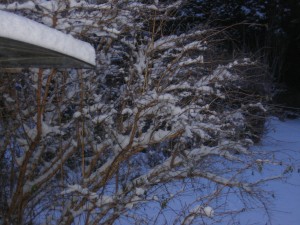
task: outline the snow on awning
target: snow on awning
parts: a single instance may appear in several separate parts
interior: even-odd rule
[[[95,65],[95,49],[89,44],[79,40],[69,35],[26,18],[7,12],[0,10],[0,67],[4,68],[13,67],[36,67],[47,68],[51,67],[64,68],[93,68]]]

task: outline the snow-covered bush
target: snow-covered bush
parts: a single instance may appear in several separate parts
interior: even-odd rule
[[[256,126],[263,124],[265,113],[263,87],[256,85],[263,76],[262,66],[248,58],[231,59],[223,52],[220,43],[223,35],[217,30],[198,27],[181,34],[163,35],[164,23],[174,20],[175,11],[183,5],[185,1],[156,1],[152,4],[141,1],[44,1],[40,0],[18,4],[0,5],[1,9],[13,11],[92,43],[97,51],[97,69],[91,70],[29,69],[20,74],[2,75],[0,88],[2,95],[0,99],[1,109],[0,133],[2,162],[8,165],[0,170],[8,177],[2,184],[1,201],[5,202],[2,214],[8,223],[61,224],[71,224],[75,222],[87,224],[185,224],[208,220],[218,221],[224,215],[234,213],[227,205],[226,196],[233,195],[243,199],[260,197],[257,185],[264,181],[251,181],[251,171],[259,168],[265,157],[262,153],[248,150],[261,133]],[[181,204],[191,192],[193,200]],[[238,213],[248,206],[240,203],[241,209],[233,210]],[[167,218],[170,209],[174,210],[174,216]]]

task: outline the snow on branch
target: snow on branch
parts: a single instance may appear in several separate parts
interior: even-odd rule
[[[31,19],[48,24],[89,42],[96,48],[97,71],[55,70],[29,70],[16,77],[4,76],[0,88],[4,95],[0,99],[1,116],[5,115],[0,124],[2,149],[8,165],[12,165],[5,187],[9,190],[6,196],[7,219],[16,218],[17,224],[48,219],[49,224],[72,224],[84,220],[86,224],[142,224],[149,221],[164,224],[167,212],[179,212],[165,224],[186,222],[197,224],[199,217],[204,220],[218,219],[227,213],[224,206],[228,195],[242,198],[260,196],[258,186],[263,180],[256,181],[248,179],[252,171],[260,170],[257,162],[273,161],[260,152],[249,149],[261,134],[258,124],[263,124],[266,113],[264,90],[260,90],[261,95],[253,94],[253,80],[258,80],[263,73],[256,64],[248,59],[233,60],[224,56],[223,45],[215,45],[215,30],[199,26],[180,34],[166,28],[186,1],[168,3],[161,1],[147,4],[140,1],[105,1],[69,1],[49,2],[40,0],[13,8],[14,4],[0,5],[1,9],[12,10]],[[196,196],[191,203],[182,202],[184,194],[192,194]],[[141,206],[153,209],[153,214],[149,215],[140,212]],[[78,48],[78,54],[86,55]]]

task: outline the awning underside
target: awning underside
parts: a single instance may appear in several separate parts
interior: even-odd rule
[[[0,37],[0,67],[4,68],[27,67],[52,68],[84,68],[88,69],[90,68],[94,68],[94,66],[83,61],[77,59],[73,57],[56,52],[45,48],[30,44],[19,41],[14,40],[7,38]]]

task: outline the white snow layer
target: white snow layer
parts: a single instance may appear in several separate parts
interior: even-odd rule
[[[95,50],[91,45],[87,43],[74,38],[73,36],[66,34],[52,28],[46,26],[24,17],[19,16],[15,14],[3,11],[0,10],[0,37],[9,38],[15,40],[24,42],[46,48],[78,59],[90,64],[95,65]]]
[[[212,207],[208,206],[205,207],[201,206],[196,206],[191,212],[196,214],[200,214],[211,218],[214,216],[214,211]]]

